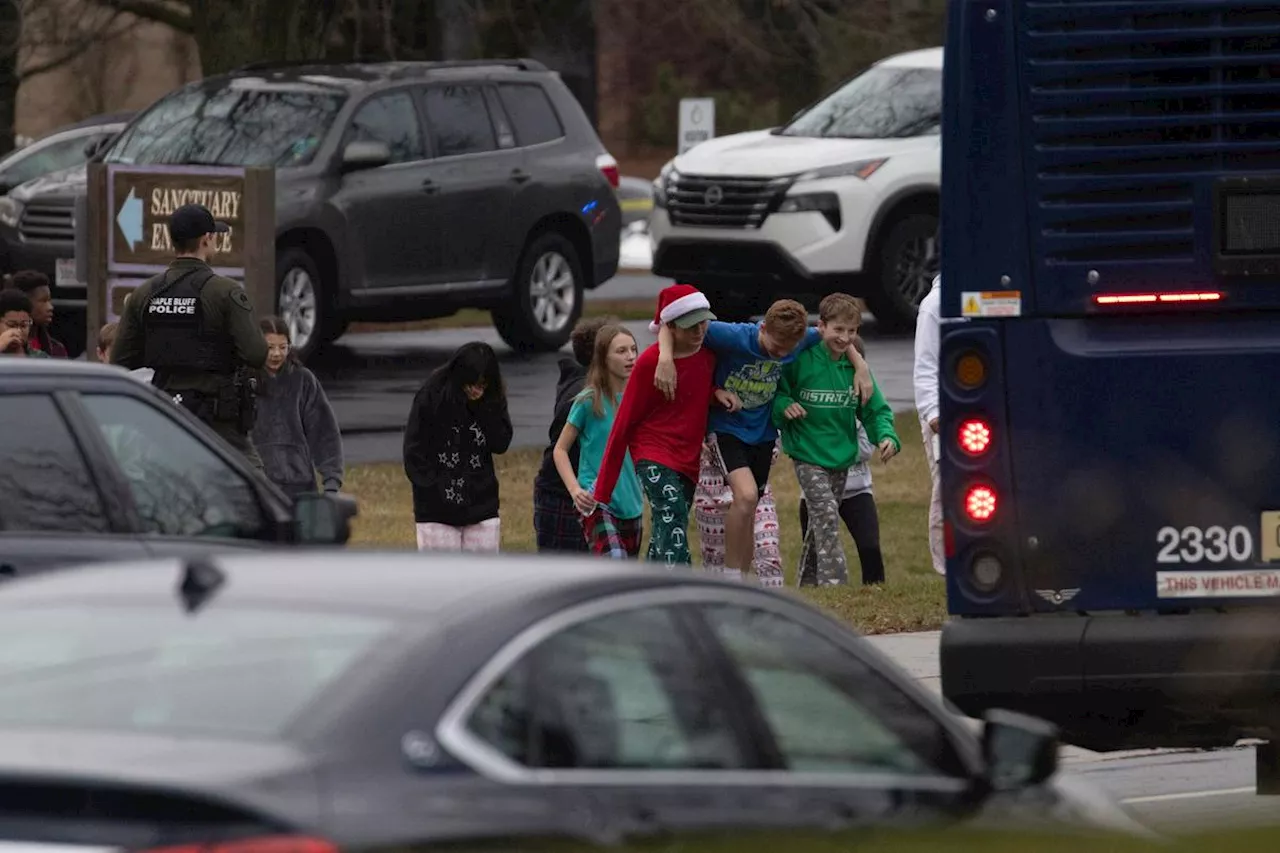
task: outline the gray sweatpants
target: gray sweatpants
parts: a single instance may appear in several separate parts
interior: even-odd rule
[[[809,524],[801,552],[798,572],[802,573],[811,552],[815,555],[817,583],[821,585],[848,584],[848,570],[840,538],[841,522],[839,511],[847,477],[847,469],[832,470],[794,460],[797,479],[808,508]]]

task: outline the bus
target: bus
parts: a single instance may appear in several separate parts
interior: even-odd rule
[[[1096,751],[1165,747],[1213,748],[1256,738],[1258,790],[1274,794],[1280,786],[1280,754],[1269,742],[1280,729],[1280,3],[1264,0],[951,0],[944,63],[941,246],[940,454],[946,540],[948,611],[939,653],[944,696],[972,717],[996,707],[1036,714],[1059,725],[1064,741]]]

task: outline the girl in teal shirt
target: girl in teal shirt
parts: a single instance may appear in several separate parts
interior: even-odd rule
[[[594,553],[620,559],[638,557],[643,531],[643,505],[642,488],[629,454],[625,458],[619,479],[608,505],[597,505],[591,494],[625,386],[638,356],[637,344],[631,333],[619,324],[603,326],[596,335],[592,360],[583,390],[576,399],[553,451],[556,468],[576,506],[585,517],[583,527],[588,545]],[[579,443],[579,468],[575,473],[568,453],[575,442]]]

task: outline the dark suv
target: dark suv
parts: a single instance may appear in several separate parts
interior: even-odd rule
[[[277,310],[289,323],[301,355],[341,335],[350,321],[405,321],[445,316],[467,307],[489,309],[503,339],[519,350],[555,350],[563,345],[581,312],[583,293],[614,276],[618,263],[621,216],[614,190],[619,170],[560,77],[535,60],[499,61],[344,65],[257,64],[188,85],[169,94],[135,119],[96,159],[109,163],[276,167],[277,173]],[[59,280],[54,295],[63,317],[84,305],[84,289],[65,273],[74,254],[74,203],[85,187],[84,169],[75,169],[25,184],[0,201],[0,235],[7,268],[40,268]]]

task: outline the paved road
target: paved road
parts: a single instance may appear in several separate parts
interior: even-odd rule
[[[413,397],[427,374],[442,363],[460,344],[477,339],[492,344],[500,354],[515,433],[513,447],[545,446],[554,400],[554,392],[558,376],[558,354],[521,358],[504,346],[493,329],[479,328],[428,332],[396,332],[349,335],[339,341],[312,364],[336,410],[349,463],[402,460],[402,431]],[[908,338],[877,338],[869,328],[866,335],[868,354],[883,392],[896,411],[913,408],[910,373],[912,341]],[[643,322],[628,323],[642,349],[656,340]],[[654,286],[655,279],[639,278],[637,282],[619,282],[620,287]]]
[[[1218,826],[1280,825],[1280,797],[1258,797],[1254,792],[1254,754],[1251,745],[1206,752],[1187,750],[1149,750],[1111,753],[1097,753],[1065,746],[1060,756],[1063,772],[1097,786],[1117,800],[1138,820],[1160,833],[1176,833]],[[940,693],[938,654],[939,631],[870,637],[870,642],[929,689]]]
[[[658,292],[664,287],[671,283],[671,279],[667,279],[645,274],[623,274],[615,277],[594,290],[586,291],[587,302],[642,299],[656,299]]]

